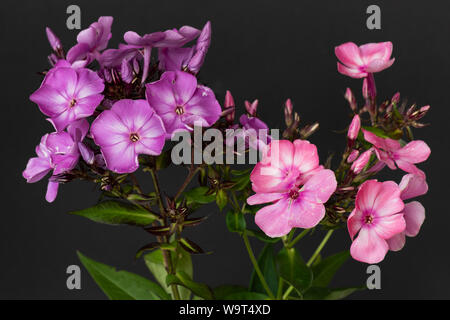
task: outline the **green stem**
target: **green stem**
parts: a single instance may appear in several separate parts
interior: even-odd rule
[[[292,291],[294,288],[293,286],[290,286],[286,291],[283,296],[282,299],[282,300],[286,300],[287,299],[289,295]]]
[[[260,269],[257,261],[252,250],[248,237],[246,233],[247,232],[243,232],[243,239],[247,250],[251,261],[258,276],[260,280],[262,285],[267,293],[271,299],[275,299],[274,295],[270,289]]]
[[[201,167],[200,166],[193,170],[191,169],[183,184],[180,188],[176,194],[174,198],[174,201],[181,195],[184,190],[188,185],[194,177],[198,171],[199,171]]]
[[[154,185],[157,198],[162,217],[166,216],[165,215],[165,210],[161,195],[159,184],[155,171],[152,169],[150,171]],[[175,274],[176,272],[172,263],[171,254],[166,250],[161,249],[163,255],[163,259],[165,267],[168,274]],[[174,300],[180,300],[180,296],[177,285],[170,285],[172,293]],[[163,239],[159,238],[158,241],[164,242],[168,242],[165,236]],[[165,226],[165,218],[163,224]]]
[[[334,230],[329,230],[322,241],[317,248],[311,257],[306,264],[308,267],[312,265],[312,264],[320,253],[323,248],[331,236]]]
[[[310,229],[306,229],[304,230],[293,240],[289,242],[289,240],[287,246],[285,247],[290,248],[291,248],[300,240],[308,233]]]

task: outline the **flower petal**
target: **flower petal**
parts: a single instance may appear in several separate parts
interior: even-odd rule
[[[401,192],[401,199],[404,200],[409,199],[426,194],[428,191],[428,186],[425,179],[420,176],[412,174],[407,174],[403,176],[403,177],[399,185]]]
[[[271,202],[273,202],[282,198],[284,194],[282,193],[257,193],[247,198],[247,203],[250,205],[254,205],[266,203]]]
[[[395,235],[405,230],[406,224],[403,214],[396,214],[388,216],[380,217],[375,217],[372,224],[372,227],[381,238],[386,239],[392,238]]]
[[[274,204],[266,206],[258,211],[255,216],[255,222],[264,233],[268,236],[273,238],[283,236],[289,233],[292,228],[288,223],[289,213],[288,209],[289,201],[285,199],[281,199]]]
[[[138,160],[138,156],[135,151],[134,145],[129,141],[125,141],[109,146],[102,146],[101,151],[105,160],[107,168],[115,172],[120,173],[131,173],[137,170],[139,166]]]
[[[427,144],[423,141],[419,140],[415,140],[410,142],[401,149],[396,151],[394,155],[395,159],[415,164],[416,163],[420,163],[426,160],[430,156],[431,151]]]
[[[389,250],[393,251],[397,251],[401,250],[404,246],[406,241],[405,234],[405,232],[402,232],[398,234],[389,239],[386,240],[389,246]]]
[[[51,203],[56,199],[58,191],[59,185],[59,183],[58,182],[50,181],[49,180],[47,188],[46,197],[45,197],[47,202]]]
[[[403,211],[404,215],[404,218],[406,222],[406,227],[405,231],[406,235],[410,237],[414,237],[418,234],[423,223],[425,219],[425,209],[422,204],[416,201],[412,201],[414,202],[407,203]]]
[[[289,210],[289,226],[294,227],[308,229],[314,227],[322,220],[325,215],[325,208],[323,204],[309,201],[310,200],[306,198],[301,196],[293,201]]]
[[[383,239],[371,228],[362,228],[359,233],[357,238],[353,242],[350,249],[351,256],[356,260],[367,263],[371,264],[375,264],[381,262],[384,258],[389,248],[387,242]]]

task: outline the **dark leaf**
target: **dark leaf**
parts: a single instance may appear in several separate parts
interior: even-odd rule
[[[183,249],[190,253],[195,254],[201,254],[205,253],[203,249],[195,243],[192,241],[186,238],[181,238],[179,241],[180,245],[184,248]]]
[[[276,267],[274,249],[272,244],[268,243],[264,247],[258,259],[258,264],[263,275],[268,285],[272,292],[277,292],[278,286],[278,282],[279,278]],[[265,289],[264,289],[258,276],[254,270],[252,273],[249,289],[250,291],[255,292],[266,293]]]
[[[245,230],[246,226],[246,222],[244,216],[241,212],[228,211],[226,215],[226,223],[229,231],[232,232],[236,232],[241,233]]]
[[[313,286],[318,287],[328,287],[332,279],[335,274],[339,269],[348,259],[350,255],[348,250],[332,255],[326,258],[313,267],[314,280],[313,281]]]
[[[191,277],[186,273],[182,271],[177,271],[176,275],[168,274],[166,278],[166,284],[169,285],[176,284],[188,288],[192,293],[201,298],[209,300],[213,299],[213,294],[210,288],[204,284],[198,283],[193,281]]]
[[[278,254],[276,259],[280,276],[288,283],[294,287],[297,291],[302,293],[306,291],[311,285],[313,280],[313,274],[310,268],[306,266],[306,264],[298,253],[295,248],[283,248]]]

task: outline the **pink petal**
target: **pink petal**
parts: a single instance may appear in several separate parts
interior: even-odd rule
[[[334,172],[328,169],[323,169],[317,173],[312,176],[305,184],[301,190],[302,197],[306,198],[309,201],[317,203],[323,203],[327,202],[330,197],[335,191],[337,186],[337,182],[335,177]]]
[[[415,165],[409,162],[401,160],[396,160],[395,162],[399,168],[406,172],[416,175],[420,176],[421,178],[425,179],[425,174],[422,170],[418,169]]]
[[[104,84],[102,79],[96,73],[91,70],[87,69],[77,69],[78,78],[77,87],[75,93],[76,98],[79,99],[94,95],[100,94],[104,89]]]
[[[191,115],[196,116],[202,119],[206,123],[202,126],[211,126],[219,119],[222,112],[221,107],[215,97],[214,93],[211,89],[204,86],[199,85],[197,89],[185,106],[185,111],[187,115]],[[195,121],[191,120],[186,122],[186,124],[192,125]]]
[[[401,232],[405,231],[406,223],[403,214],[395,214],[389,216],[379,217],[375,217],[372,224],[372,227],[378,235],[380,237],[384,239],[388,239]]]
[[[409,199],[426,194],[428,191],[428,186],[425,179],[420,176],[412,174],[407,174],[403,176],[403,177],[399,185],[401,191],[401,195],[400,197],[404,200]]]
[[[413,164],[422,162],[426,160],[429,156],[431,152],[430,148],[428,146],[425,142],[420,140],[415,140],[417,141],[412,141],[399,150],[395,152],[394,156],[396,160],[401,160],[407,162],[413,163]]]
[[[253,191],[258,193],[279,192],[285,192],[289,190],[292,184],[296,180],[285,180],[285,173],[278,168],[264,165],[260,162],[255,165],[255,166],[250,176]]]
[[[392,181],[386,181],[381,183],[381,187],[377,189],[377,193],[375,198],[372,204],[372,209],[376,217],[382,217],[393,214],[398,213],[403,210],[404,204],[400,197],[400,189],[396,183]],[[369,203],[366,204],[369,205]]]
[[[375,60],[387,61],[391,58],[392,50],[393,46],[391,42],[383,42],[381,43],[370,43],[360,46],[359,48],[363,62],[364,61],[366,65]]]
[[[298,139],[293,142],[295,151],[294,150],[293,164],[298,168],[300,172],[304,173],[316,168],[319,166],[319,159],[316,146],[308,141]]]
[[[295,200],[291,203],[289,219],[289,226],[294,227],[308,229],[315,226],[322,220],[325,215],[325,208],[323,204],[319,203],[312,202],[307,198],[301,196]]]
[[[359,68],[357,67],[363,66],[364,62],[361,58],[360,51],[357,45],[351,42],[348,42],[336,47],[335,48],[335,53],[337,57],[342,63],[348,67]]]
[[[122,121],[117,114],[110,110],[106,110],[101,113],[93,122],[91,126],[91,133],[96,144],[100,146],[110,146],[122,142],[129,140],[129,136],[131,132],[129,130]]]
[[[89,130],[89,122],[85,119],[81,119],[72,123],[67,127],[67,131],[74,141],[82,141],[88,132]]]
[[[45,85],[38,89],[30,96],[30,100],[37,104],[38,104],[39,108],[41,112],[48,116],[53,117],[58,115],[66,110],[69,104],[69,102],[65,96],[61,95],[59,91],[52,87]]]
[[[393,151],[401,148],[401,147],[400,143],[396,140],[395,140],[388,138],[382,138],[377,136],[373,133],[369,131],[362,129],[364,136],[365,140],[369,142],[375,146],[376,148],[380,148],[386,151]]]
[[[425,219],[425,209],[422,204],[416,201],[414,201],[406,204],[403,212],[404,214],[404,218],[406,222],[406,227],[405,231],[407,236],[411,237],[415,237],[419,232],[422,225]]]
[[[389,250],[394,251],[399,251],[404,247],[406,240],[405,236],[405,232],[400,232],[402,233],[397,234],[391,238],[386,240],[389,246]]]
[[[353,69],[345,66],[338,62],[337,63],[337,68],[338,72],[344,75],[346,75],[353,78],[362,78],[367,77],[368,73],[366,72],[361,71],[358,69]]]
[[[47,188],[46,197],[45,197],[47,202],[52,203],[56,198],[58,191],[59,183],[57,182],[49,181],[48,184]]]
[[[355,202],[355,206],[361,211],[368,211],[372,210],[373,204],[382,186],[377,180],[373,179],[372,180],[368,180],[361,185],[357,193]]]
[[[290,202],[286,199],[282,199],[274,204],[266,206],[258,211],[255,216],[255,222],[264,233],[268,236],[273,238],[283,236],[289,233],[292,228],[288,222],[289,214],[288,207]]]
[[[383,61],[385,60],[374,60],[370,62],[367,66],[366,71],[369,73],[374,73],[379,72],[388,68],[394,63],[395,59],[390,59],[392,60]]]
[[[362,223],[362,216],[361,211],[355,208],[349,216],[347,220],[347,226],[351,239],[353,240],[355,235],[356,235],[361,228],[363,224]]]
[[[282,198],[284,194],[282,193],[257,193],[247,198],[247,203],[250,205],[254,205],[266,203],[271,202],[273,202]]]
[[[362,228],[359,233],[357,237],[353,242],[350,249],[351,256],[356,260],[367,263],[371,264],[375,264],[381,262],[384,258],[389,248],[387,242],[383,238],[379,237],[373,228]]]
[[[137,170],[138,166],[139,168],[138,156],[135,151],[134,145],[128,140],[128,141],[121,142],[114,145],[108,146],[102,146],[101,151],[105,160],[107,168],[115,172],[120,173],[131,173]]]
[[[29,160],[26,167],[26,168],[23,172],[23,176],[27,181],[29,183],[33,183],[38,181],[42,179],[52,168],[51,164],[49,159],[35,157],[30,159]]]

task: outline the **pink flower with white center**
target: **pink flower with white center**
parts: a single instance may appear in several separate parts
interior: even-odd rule
[[[401,191],[398,185],[392,181],[382,182],[375,180],[368,180],[362,184],[357,194],[355,202],[355,208],[348,218],[347,225],[350,236],[353,241],[351,247],[350,252],[353,258],[359,261],[371,264],[381,262],[384,258],[389,248],[387,240],[404,231],[406,224],[403,215],[404,204],[400,196]]]
[[[77,37],[77,44],[68,51],[67,56],[67,60],[71,63],[82,60],[84,60],[84,65],[86,65],[93,61],[94,58],[98,58],[100,56],[100,52],[106,48],[109,41],[112,36],[111,32],[111,28],[113,21],[113,17],[107,16],[103,16],[98,19],[98,22],[94,22],[86,29],[80,32]]]
[[[68,67],[60,67],[58,66],[49,71],[44,80],[40,88],[30,96],[30,100],[36,103],[39,107],[42,113],[50,117],[49,120],[58,132],[62,131],[71,123],[79,119],[85,118],[92,115],[97,107],[103,99],[104,84],[101,78],[93,71],[83,68],[75,69]]]
[[[341,45],[335,48],[335,53],[337,57],[342,63],[337,63],[338,71],[342,74],[355,78],[362,78],[366,77],[371,73],[379,72],[391,66],[395,60],[394,58],[390,59],[392,52],[392,42],[372,43],[366,44],[359,47],[354,43],[349,42]]]
[[[91,126],[91,133],[95,142],[101,149],[107,168],[118,173],[130,173],[135,171],[139,167],[138,154],[158,155],[161,153],[165,140],[165,133],[164,126],[160,118],[148,104],[146,100],[136,100],[124,99],[116,102],[110,110],[103,111],[94,121]]]
[[[425,209],[421,203],[417,201],[411,201],[413,202],[406,203],[403,211],[406,227],[404,231],[387,240],[391,251],[398,251],[402,249],[406,241],[405,236],[414,237],[418,234],[425,219]],[[399,185],[401,192],[400,197],[403,201],[409,199],[426,194],[428,190],[428,186],[424,178],[420,176],[412,174],[404,175]]]
[[[303,186],[295,184],[289,189],[283,192],[265,193],[258,193],[248,198],[247,203],[251,205],[273,202],[274,203],[264,207],[257,212],[255,216],[255,222],[268,237],[279,237],[288,234],[292,228],[311,228],[315,226],[322,220],[325,215],[325,209],[324,204],[330,197],[336,189],[337,183],[333,171],[326,169],[322,169],[310,177]]]
[[[86,162],[93,163],[93,152],[85,146],[82,142],[89,129],[89,125],[87,121],[83,119],[70,124],[66,131],[51,133],[43,136],[40,143],[36,148],[36,153],[38,157],[31,158],[28,162],[26,168],[23,172],[23,176],[30,184],[38,181],[45,177],[49,172],[53,170],[52,176],[49,180],[46,197],[47,202],[53,202],[57,195],[59,183],[56,176],[60,175],[71,170],[76,166],[81,155]]]
[[[196,77],[188,73],[181,71],[169,71],[164,73],[158,81],[146,85],[146,94],[147,100],[150,105],[161,118],[164,124],[167,133],[166,137],[170,138],[177,130],[192,131],[194,124],[198,126],[208,127],[214,124],[221,116],[221,108],[212,90],[202,85],[198,85]]]
[[[273,140],[270,144],[268,149],[261,162],[257,163],[250,176],[253,191],[259,193],[284,192],[291,189],[294,185],[302,185],[315,173],[323,169],[319,164],[319,159],[316,146],[308,141],[297,139],[293,143],[287,140]]]
[[[411,173],[425,177],[425,173],[414,165],[423,162],[429,157],[431,150],[425,142],[420,140],[411,141],[403,147],[401,145],[398,141],[388,138],[382,138],[377,136],[373,133],[365,130],[363,130],[365,140],[373,144],[378,159],[387,165],[390,169],[394,170],[398,167],[406,172]]]

